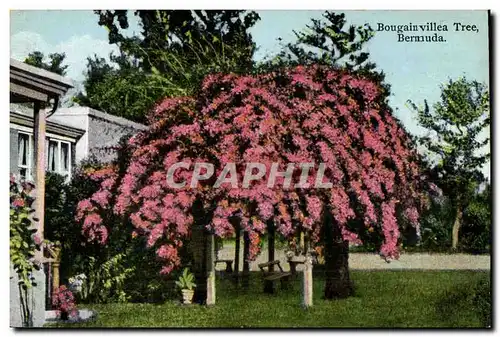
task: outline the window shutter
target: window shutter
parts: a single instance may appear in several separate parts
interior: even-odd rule
[[[17,175],[19,173],[18,170],[18,131],[15,129],[10,129],[10,173]]]
[[[71,161],[70,168],[72,172],[73,172],[76,166],[76,144],[74,143],[70,143],[70,147],[71,155],[70,157]]]

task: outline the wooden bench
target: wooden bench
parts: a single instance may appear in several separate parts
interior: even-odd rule
[[[297,260],[289,259],[288,262],[290,266],[290,271],[294,276],[297,272],[297,270],[296,269],[298,264],[303,264],[306,262],[302,260]]]
[[[264,292],[269,293],[274,293],[274,283],[279,280],[281,284],[281,287],[283,290],[288,288],[288,284],[290,280],[292,273],[288,272],[284,272],[280,264],[280,260],[276,260],[265,263],[262,263],[258,265],[262,273],[264,281]],[[276,273],[275,271],[271,271],[271,267],[276,266],[280,269]],[[267,270],[264,269],[267,268]]]
[[[232,266],[233,260],[216,260],[215,262],[215,266],[219,263],[225,263],[226,265],[225,272],[228,273],[232,273],[233,271]]]

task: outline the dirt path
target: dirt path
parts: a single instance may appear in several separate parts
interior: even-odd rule
[[[351,253],[349,257],[349,265],[351,269],[367,270],[370,269],[416,269],[439,270],[461,269],[480,270],[490,270],[491,259],[489,255],[448,254],[434,254],[422,253],[402,254],[399,260],[392,261],[388,263],[375,254],[363,253]],[[219,253],[219,259],[234,259],[234,246],[226,245]],[[254,271],[259,269],[257,264],[269,261],[267,251],[263,251],[256,261],[251,262],[250,269]],[[289,267],[283,250],[276,250],[274,258],[280,260],[284,269],[288,271]],[[223,264],[218,264],[217,271],[224,268]],[[240,271],[242,267],[242,256],[240,256]],[[300,264],[298,268],[300,271]]]

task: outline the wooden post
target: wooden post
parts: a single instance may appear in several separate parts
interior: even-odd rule
[[[54,247],[50,252],[52,256],[50,257],[53,259],[52,266],[52,293],[53,293],[59,288],[60,284],[60,273],[59,273],[61,254],[61,248],[59,247]]]
[[[215,267],[214,263],[215,261],[215,252],[214,235],[209,233],[207,240],[207,249],[206,253],[207,259],[207,292],[206,305],[215,305],[216,299],[215,274]]]
[[[312,271],[313,267],[312,262],[312,258],[310,252],[306,254],[303,273],[303,306],[306,308],[313,306],[313,280]]]
[[[234,273],[234,279],[236,283],[238,283],[239,273],[240,252],[241,231],[240,223],[240,219],[239,218],[234,220],[235,222],[235,232],[236,236],[235,241],[235,252]]]
[[[275,259],[275,232],[274,221],[270,220],[269,219],[267,223],[268,233],[268,261],[274,261]],[[269,268],[269,272],[274,272],[274,265],[270,265]]]
[[[45,182],[45,155],[46,133],[46,113],[41,107],[40,102],[34,102],[34,131],[35,161],[35,216],[38,220],[37,225],[37,232],[36,234],[42,242],[44,238],[44,230]],[[35,255],[35,259],[42,263],[44,258],[43,247],[40,251],[36,251]]]
[[[59,287],[60,283],[59,276],[59,272],[60,262],[53,262],[52,265],[52,274],[53,272],[52,279],[52,293],[54,293]]]
[[[250,246],[250,240],[249,235],[247,231],[245,231],[244,234],[244,239],[243,268],[243,285],[244,289],[249,287],[249,282],[250,270],[249,266]]]

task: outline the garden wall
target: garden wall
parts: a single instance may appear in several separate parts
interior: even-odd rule
[[[17,274],[11,266],[10,271],[10,327],[21,327],[26,326],[22,323],[25,321],[23,312],[25,312],[27,308],[32,315],[32,327],[42,327],[45,322],[45,290],[46,285],[45,280],[45,274],[42,270],[34,272],[36,286],[27,291],[28,294],[27,299],[21,299],[21,294],[19,284],[18,286],[19,280]],[[27,303],[27,307],[26,309],[23,303]]]

